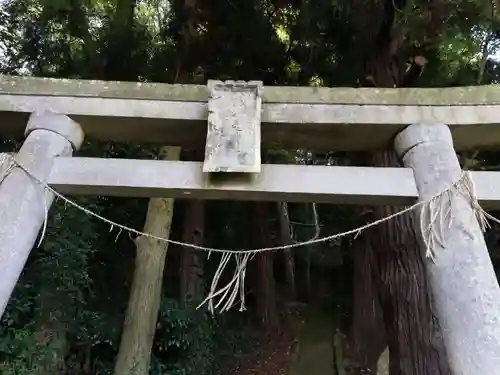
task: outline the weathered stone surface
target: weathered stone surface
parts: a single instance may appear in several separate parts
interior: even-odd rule
[[[436,257],[435,262],[426,261],[439,320],[441,327],[452,372],[457,375],[500,374],[500,288],[487,249],[482,232],[474,214],[470,201],[461,194],[453,194],[452,205],[443,208],[445,215],[450,215],[453,219],[450,225],[443,225],[443,248],[435,249]],[[460,179],[462,172],[453,145],[451,133],[447,126],[440,124],[414,124],[403,131],[395,138],[395,146],[405,165],[413,169],[417,188],[421,200],[426,200],[442,192]]]
[[[333,88],[321,87],[296,87],[288,86],[284,87],[274,86],[267,87],[263,95],[263,103],[342,104],[383,105],[417,105],[434,106],[451,105],[455,106],[464,105],[487,105],[500,104],[500,87],[496,85],[475,86],[444,88],[359,88],[337,87]],[[74,80],[0,75],[0,94],[44,95],[49,96],[69,96],[135,99],[196,101],[206,102],[209,96],[204,85],[163,84],[164,83],[102,81],[96,80]]]
[[[429,89],[409,89],[286,87],[267,87],[262,96],[262,147],[268,149],[279,148],[290,149],[305,148],[315,151],[372,151],[389,149],[396,134],[410,123],[448,123],[452,131],[455,147],[458,151],[476,149],[497,149],[500,144],[500,87],[490,86]],[[204,151],[207,137],[208,97],[206,86],[73,80],[0,76],[0,136],[18,136],[23,134],[28,117],[32,112],[47,109],[67,115],[80,124],[88,138],[104,141],[166,144]]]
[[[33,246],[53,200],[53,195],[24,171],[18,167],[10,170],[0,183],[0,273],[1,277],[0,288],[0,316],[2,315]],[[56,156],[71,156],[74,147],[80,145],[83,138],[80,127],[66,116],[47,113],[40,113],[33,116],[28,126],[29,134],[20,150],[16,156],[16,160],[40,181],[46,182],[52,169]],[[55,131],[60,131],[66,134],[66,138]]]
[[[206,84],[209,91],[208,112],[208,125],[203,172],[235,172],[258,173],[261,169],[261,127],[262,93],[263,87],[261,82],[228,81],[224,82],[211,80]]]

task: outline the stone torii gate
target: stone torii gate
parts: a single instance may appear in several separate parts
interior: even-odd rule
[[[500,142],[500,88],[495,86],[439,89],[372,89],[288,87],[263,87],[260,82],[209,82],[207,86],[64,80],[1,76],[0,81],[0,135],[25,134],[26,139],[15,158],[30,174],[63,194],[250,200],[264,200],[383,205],[401,205],[414,203],[416,199],[425,200],[446,189],[459,179],[462,173],[455,150],[497,147]],[[464,196],[455,195],[452,215],[457,218],[445,233],[446,242],[434,262],[426,262],[451,367],[455,375],[500,375],[500,291],[479,224],[473,215],[473,208]],[[2,314],[41,228],[54,196],[16,165],[4,174],[0,165],[0,281],[0,310]],[[317,150],[379,150],[393,146],[407,168],[331,167],[327,166],[261,165],[260,154],[261,140],[264,147],[305,148]],[[205,163],[170,161],[84,158],[71,156],[82,144],[84,135],[97,140],[156,143],[205,148]],[[472,172],[478,200],[486,208],[500,208],[500,172]],[[210,172],[225,172],[225,179],[212,180]],[[466,222],[467,234],[459,224]]]

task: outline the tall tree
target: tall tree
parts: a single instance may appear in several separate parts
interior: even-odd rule
[[[293,242],[290,219],[288,209],[288,203],[284,202],[278,202],[277,206],[280,230],[280,237],[282,245],[291,245]],[[285,269],[285,276],[287,281],[287,285],[288,289],[289,299],[293,301],[296,297],[295,276],[295,262],[294,255],[291,249],[283,249],[283,258]]]
[[[137,245],[134,274],[122,335],[120,346],[114,370],[114,375],[145,375],[149,374],[151,351],[157,323],[157,318],[162,296],[162,289],[163,273],[168,243],[149,237],[141,236],[136,239]],[[152,198],[149,202],[146,219],[143,231],[158,237],[169,238],[173,212],[174,199],[158,198]],[[179,160],[180,154],[180,147],[164,147],[160,150],[159,158],[163,160]]]
[[[257,254],[255,262],[257,272],[256,276],[257,304],[257,313],[260,323],[267,329],[276,329],[279,324],[279,320],[276,301],[276,293],[274,273],[274,256],[273,252],[263,252]],[[269,215],[269,202],[257,202],[252,204],[251,209],[251,230],[254,235],[254,244],[255,248],[272,246],[270,240]]]
[[[353,330],[362,330],[370,326],[377,327],[379,310],[385,323],[385,334],[391,355],[390,370],[393,375],[451,374],[436,318],[433,313],[432,297],[424,265],[424,254],[415,233],[412,215],[404,215],[383,223],[379,227],[365,232],[365,243],[364,254],[356,257],[358,272],[373,276],[373,281],[364,276],[354,282],[372,284],[368,291],[377,295],[355,295],[355,300],[364,299],[373,300],[374,307],[368,321],[354,320]],[[405,12],[407,4],[405,0],[394,1],[386,0],[380,13],[381,17],[370,31],[375,37],[367,43],[369,47],[364,60],[364,69],[360,80],[363,86],[387,87],[391,88],[411,84],[407,79],[417,77],[414,70],[420,71],[422,67],[419,61],[414,59],[409,71],[405,69],[406,60],[401,50],[407,31],[403,26],[397,24],[397,12]],[[384,151],[372,154],[366,158],[366,164],[381,167],[393,167],[401,165],[393,151]],[[427,9],[430,15],[429,31],[434,39],[440,33],[444,14],[439,2],[433,2]],[[388,216],[398,211],[397,207],[373,208],[369,218],[375,220]],[[365,337],[373,337],[373,332],[367,329]],[[377,358],[382,352],[384,345],[378,348]],[[355,291],[361,292],[365,288],[355,287]],[[357,333],[359,346],[362,334]],[[376,362],[368,365],[373,369]],[[363,317],[359,312],[355,317]]]
[[[192,248],[184,248],[181,257],[181,300],[184,302],[191,302],[198,303],[203,299],[204,289],[204,266],[202,256],[200,252]],[[205,202],[200,200],[187,200],[186,205],[184,223],[183,242],[200,246],[203,245],[203,241],[205,221]]]
[[[266,1],[254,0],[244,1],[144,0],[87,1],[83,0],[11,0],[0,5],[0,67],[2,71],[55,77],[162,81],[203,84],[205,77],[225,79],[262,79],[266,85],[287,84],[295,85],[362,86],[392,87],[418,84],[408,79],[419,74],[419,61],[430,60],[420,82],[424,85],[462,85],[481,82],[498,82],[499,64],[489,59],[490,47],[498,43],[498,13],[488,0],[416,0],[412,2],[370,0]],[[435,364],[445,357],[439,351],[439,335],[430,325],[429,296],[415,239],[408,230],[409,219],[402,219],[360,238],[355,250],[356,294],[353,334],[365,366],[369,368],[389,341],[391,360],[399,373],[440,373]],[[126,302],[119,290],[104,294],[101,288],[79,285],[69,293],[57,289],[62,284],[72,285],[75,277],[93,271],[92,277],[101,277],[108,264],[82,262],[82,267],[70,266],[52,253],[37,252],[33,259],[45,262],[44,275],[59,275],[53,287],[38,281],[25,288],[35,297],[35,304],[23,297],[24,303],[15,303],[0,329],[2,338],[0,356],[11,364],[24,357],[11,348],[30,347],[20,337],[37,337],[39,347],[54,344],[53,360],[46,368],[51,372],[71,373],[70,358],[78,344],[99,352],[99,365],[103,364],[102,347],[113,343],[121,322],[116,323],[111,319]],[[259,315],[263,321],[271,321],[275,315],[272,301],[278,292],[274,285],[273,258],[269,254],[253,263],[259,270]],[[129,274],[132,256],[125,251],[115,252],[116,244],[107,238],[108,227],[99,225],[99,253],[118,268],[113,271],[112,285],[124,285],[119,274]],[[187,266],[172,265],[176,275],[182,267],[183,285],[184,295],[197,294],[202,266],[184,252]],[[68,325],[74,316],[66,314],[66,295],[79,295],[86,302],[87,294],[95,294],[98,300],[96,313],[82,303],[77,304],[83,312],[74,325]],[[270,231],[263,228],[270,215],[256,212],[253,234],[261,237],[256,246],[269,246]],[[68,252],[67,242],[77,243],[74,237],[79,230],[60,233],[57,251]],[[366,157],[362,164],[398,162],[391,155],[379,154]],[[185,226],[186,239],[193,235],[192,242],[201,241],[194,227],[202,227],[200,223]],[[364,212],[363,220],[387,214],[389,208]],[[105,339],[100,334],[104,329],[88,330],[95,321],[110,330]],[[173,364],[176,350],[169,349],[161,361]],[[229,231],[243,233],[245,229],[231,218]],[[477,52],[473,45],[478,40],[487,41],[486,34],[493,39]],[[169,310],[165,315],[173,323],[181,315]],[[236,234],[233,248],[248,247]],[[125,220],[134,221],[140,210],[136,206]],[[337,224],[322,223],[327,231],[338,231]],[[116,215],[122,208],[114,203],[108,214]],[[29,264],[27,274],[36,273],[36,261]],[[213,228],[214,236],[220,238],[226,229]],[[153,30],[149,19],[152,10],[157,13]],[[88,245],[82,244],[70,251],[72,261],[78,249]],[[435,332],[436,344],[429,342],[429,332]],[[411,63],[411,74],[406,74],[406,57]],[[58,318],[56,322],[49,322],[52,310]],[[296,277],[297,287],[304,279]],[[107,143],[106,149],[118,147]],[[67,229],[71,226],[65,221],[63,227]]]

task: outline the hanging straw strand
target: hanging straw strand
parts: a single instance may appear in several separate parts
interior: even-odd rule
[[[222,255],[219,265],[213,277],[208,296],[198,307],[208,304],[208,310],[213,313],[217,310],[221,312],[229,310],[234,304],[239,295],[241,312],[245,309],[245,291],[244,282],[246,274],[246,268],[249,260],[258,253],[283,250],[325,242],[351,235],[358,236],[362,231],[398,217],[416,209],[420,209],[420,228],[426,251],[426,257],[434,260],[436,256],[436,251],[439,247],[444,248],[446,243],[444,231],[452,225],[454,219],[453,214],[453,207],[455,194],[460,194],[470,202],[473,213],[483,232],[489,227],[488,219],[500,223],[500,221],[483,210],[476,199],[474,185],[469,172],[463,171],[459,180],[443,191],[427,200],[418,202],[397,212],[354,229],[324,237],[319,237],[318,229],[319,223],[315,222],[317,232],[310,240],[285,245],[245,250],[224,249],[207,247],[177,241],[143,232],[118,223],[108,219],[80,205],[59,193],[48,185],[31,174],[29,170],[19,163],[12,154],[0,153],[0,184],[15,166],[21,169],[36,182],[44,187],[44,191],[51,193],[66,204],[75,208],[109,225],[111,231],[118,227],[119,232],[124,231],[132,235],[147,237],[179,246],[192,248],[196,250],[208,252],[208,257],[213,252],[221,253]],[[218,286],[222,276],[228,265],[233,259],[236,265],[232,278],[224,287]],[[43,229],[41,239],[45,233],[47,218],[47,204],[44,204],[46,209]],[[314,213],[317,220],[317,212]]]

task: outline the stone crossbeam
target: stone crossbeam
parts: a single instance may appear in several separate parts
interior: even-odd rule
[[[209,179],[206,173],[202,172],[203,163],[189,162],[125,159],[76,158],[62,157],[56,159],[48,183],[58,191],[65,194],[122,196],[137,197],[159,197],[242,200],[302,202],[317,202],[338,204],[401,205],[414,204],[418,196],[413,171],[409,168],[341,167],[337,166],[263,165],[261,173],[252,180],[243,176],[217,182]],[[479,201],[487,209],[500,209],[500,172],[472,172]]]
[[[264,149],[277,148],[293,149],[299,147],[319,151],[333,150],[344,151],[389,149],[396,134],[410,123],[448,123],[451,129],[456,150],[498,147],[500,138],[500,87],[494,85],[477,87],[384,89],[372,88],[265,87],[262,100],[262,140]],[[0,76],[0,136],[22,135],[30,113],[42,109],[68,115],[80,124],[88,138],[106,141],[167,144],[204,150],[207,135],[208,95],[206,85],[180,85],[52,79],[27,77]]]

